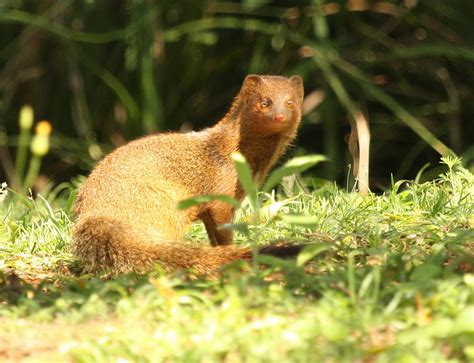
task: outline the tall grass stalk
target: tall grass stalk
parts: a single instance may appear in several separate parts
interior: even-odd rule
[[[26,105],[21,108],[18,122],[20,130],[18,141],[16,157],[15,164],[15,174],[14,187],[19,190],[22,189],[24,182],[23,178],[24,176],[31,136],[30,135],[31,128],[33,124],[34,118],[34,112],[32,106]]]
[[[23,193],[27,192],[28,189],[32,187],[40,171],[42,158],[48,153],[49,147],[49,139],[52,129],[51,124],[47,121],[42,121],[38,123],[36,129],[36,133],[33,138],[30,146],[32,154],[30,161],[29,166],[23,185]]]

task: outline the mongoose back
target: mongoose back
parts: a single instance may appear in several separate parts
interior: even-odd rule
[[[219,229],[220,225],[231,222],[235,212],[230,205],[215,201],[182,211],[177,209],[177,202],[196,195],[225,194],[241,200],[245,196],[237,176],[231,154],[237,151],[245,156],[257,181],[262,182],[270,169],[295,137],[301,118],[301,107],[304,93],[302,79],[297,76],[290,77],[248,75],[245,80],[228,113],[214,126],[198,132],[180,133],[164,133],[143,137],[116,149],[99,163],[81,187],[74,207],[75,221],[73,232],[73,252],[82,264],[85,271],[93,273],[104,271],[114,274],[130,272],[145,272],[158,263],[166,272],[181,269],[191,269],[200,274],[212,274],[225,264],[238,259],[249,259],[251,255],[249,248],[232,246],[232,231]],[[201,246],[183,242],[182,237],[189,225],[198,218],[204,222],[211,246]]]

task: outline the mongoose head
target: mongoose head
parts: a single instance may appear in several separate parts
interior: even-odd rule
[[[242,127],[251,132],[260,135],[285,134],[293,134],[296,130],[301,119],[301,108],[304,95],[303,82],[301,77],[297,76],[293,76],[289,78],[278,76],[270,76],[248,75],[245,79],[240,92],[240,99],[242,103],[242,115],[247,116],[241,119]]]

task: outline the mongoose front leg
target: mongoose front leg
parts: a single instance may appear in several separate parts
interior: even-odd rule
[[[201,214],[200,217],[204,224],[211,244],[213,246],[228,245],[232,244],[233,238],[233,234],[231,230],[225,230],[218,228],[223,224],[231,222],[233,217],[233,208],[227,206],[222,207],[211,208]]]

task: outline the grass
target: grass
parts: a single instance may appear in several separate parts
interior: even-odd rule
[[[53,200],[44,198],[22,199],[10,194],[0,205],[0,360],[69,360],[81,362],[137,362],[160,361],[207,362],[459,362],[474,361],[474,176],[455,160],[446,158],[447,172],[432,182],[398,181],[383,195],[362,196],[327,185],[316,188],[310,194],[285,186],[286,194],[267,195],[258,215],[259,223],[250,225],[250,238],[258,238],[258,244],[280,239],[317,242],[316,247],[306,249],[295,262],[263,258],[266,266],[255,272],[247,265],[230,266],[217,281],[202,279],[191,281],[181,274],[166,276],[157,271],[141,276],[129,275],[110,280],[75,274],[76,266],[69,253],[71,221],[67,196],[61,194]],[[202,226],[196,225],[187,237],[205,243],[206,238]],[[250,206],[243,206],[239,221],[254,220]],[[248,237],[238,234],[237,243],[245,243]]]

